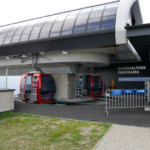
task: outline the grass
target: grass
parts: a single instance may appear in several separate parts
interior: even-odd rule
[[[72,120],[63,119],[46,117],[37,116],[26,114],[22,114],[11,112],[8,112],[0,114],[0,150],[12,150],[10,149],[17,150],[61,150],[91,150],[97,143],[105,134],[108,130],[110,128],[111,124],[88,122]]]

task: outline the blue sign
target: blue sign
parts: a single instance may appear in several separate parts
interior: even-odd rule
[[[118,80],[120,82],[127,82],[125,81],[129,82],[132,81],[130,82],[136,81],[141,82],[145,81],[150,80],[150,77],[119,77]]]
[[[136,93],[142,93],[140,94],[144,93],[142,94],[147,93],[147,90],[145,89],[138,89],[137,88]]]
[[[112,96],[117,95],[122,95],[122,90],[112,90],[111,93]]]
[[[123,90],[123,93],[126,94],[133,94],[134,92],[134,90],[132,89],[127,89]]]

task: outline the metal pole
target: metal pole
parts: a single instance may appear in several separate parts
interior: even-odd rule
[[[8,68],[6,68],[6,90],[8,86]]]
[[[105,94],[105,111],[108,117],[108,114],[109,116],[107,105],[107,91]],[[110,96],[109,95],[109,97],[110,97]]]

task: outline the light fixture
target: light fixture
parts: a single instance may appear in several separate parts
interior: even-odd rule
[[[5,57],[7,61],[8,60],[11,58],[7,56]]]
[[[45,53],[46,52],[41,52],[38,54],[44,55]]]
[[[25,56],[27,55],[22,55],[23,58],[27,57]]]
[[[67,55],[68,53],[68,52],[63,50],[62,53],[62,55]]]

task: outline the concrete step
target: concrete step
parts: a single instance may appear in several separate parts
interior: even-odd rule
[[[95,98],[81,99],[83,98],[76,98],[74,99],[59,99],[55,100],[56,103],[63,104],[74,104],[83,103],[95,101]]]

